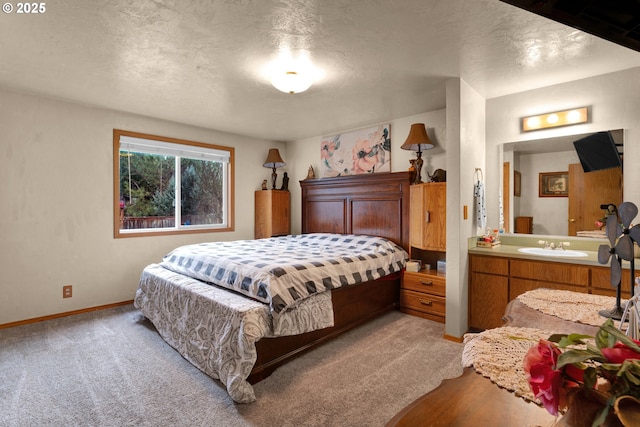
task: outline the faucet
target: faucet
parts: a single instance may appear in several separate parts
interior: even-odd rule
[[[545,249],[554,250],[565,250],[565,247],[569,246],[571,242],[564,242],[560,241],[556,243],[543,240],[539,240],[537,244],[543,245],[544,250]]]

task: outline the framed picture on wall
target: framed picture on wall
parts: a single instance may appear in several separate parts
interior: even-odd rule
[[[321,141],[321,177],[331,177],[370,173],[391,172],[391,154],[390,123],[325,137]]]
[[[518,171],[514,171],[514,196],[516,197],[520,197],[521,195],[521,173]]]
[[[568,197],[568,172],[547,172],[545,173],[539,173],[539,197]]]

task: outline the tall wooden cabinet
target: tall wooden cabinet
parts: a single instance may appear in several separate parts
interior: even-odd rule
[[[425,250],[446,252],[446,182],[429,182],[431,183],[418,184],[411,187],[410,196],[410,236],[411,246]]]
[[[444,259],[446,250],[446,183],[436,183],[432,182],[410,186],[410,235],[411,257],[422,261],[422,265],[430,264],[430,270],[423,269],[418,272],[405,272],[403,276],[400,293],[400,310],[406,313],[444,323],[446,314],[446,279],[445,274],[437,272],[436,261]]]
[[[260,190],[255,192],[255,217],[254,234],[256,239],[263,238],[286,235],[290,234],[290,192],[283,190]]]

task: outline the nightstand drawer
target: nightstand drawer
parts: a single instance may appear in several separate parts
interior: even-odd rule
[[[446,306],[446,300],[442,297],[403,289],[400,293],[400,307],[427,313],[435,314],[441,316],[445,316]]]
[[[446,294],[446,281],[445,277],[432,274],[428,274],[417,272],[406,272],[405,270],[403,277],[402,288],[418,292],[425,292],[431,294],[439,295],[444,297]]]

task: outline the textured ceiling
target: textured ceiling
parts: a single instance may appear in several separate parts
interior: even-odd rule
[[[45,14],[20,15],[14,12],[0,16],[0,87],[191,124],[266,139],[288,141],[362,126],[446,107],[444,81],[459,76],[482,95],[489,98],[614,71],[640,66],[640,53],[496,0],[220,0],[198,1],[105,0],[98,2],[78,0],[47,1]],[[263,74],[264,67],[284,47],[295,53],[303,50],[325,75],[307,92],[289,96],[274,89]]]

